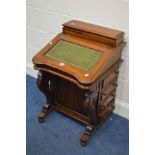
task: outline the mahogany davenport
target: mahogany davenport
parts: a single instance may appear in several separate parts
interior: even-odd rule
[[[122,61],[121,58],[121,51],[125,44],[124,39],[124,33],[118,30],[111,29],[82,22],[73,20],[63,24],[63,32],[58,35],[45,46],[38,54],[34,56],[33,61],[34,65],[34,69],[39,70],[38,75],[37,84],[40,90],[45,95],[46,99],[46,103],[43,107],[43,110],[39,114],[38,118],[40,122],[43,122],[48,113],[55,109],[85,124],[86,128],[83,135],[80,137],[81,145],[85,146],[90,137],[94,132],[101,124],[106,117],[112,112],[115,107],[115,97],[116,93],[117,81],[119,71],[119,67]]]

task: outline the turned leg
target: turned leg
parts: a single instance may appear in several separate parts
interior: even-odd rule
[[[45,118],[47,114],[53,110],[52,105],[53,103],[54,105],[54,100],[55,100],[54,96],[54,92],[53,88],[54,90],[52,83],[52,79],[51,75],[48,74],[44,72],[40,72],[40,70],[38,74],[37,85],[41,92],[45,95],[46,99],[46,103],[43,107],[42,111],[40,112],[38,117],[39,121],[40,122],[44,122],[44,118]]]
[[[98,119],[95,105],[96,105],[97,98],[97,94],[96,92],[92,92],[90,91],[86,93],[85,96],[85,100],[83,106],[84,104],[84,109],[88,116],[90,117],[91,121],[91,125],[86,126],[86,128],[83,134],[80,138],[81,144],[82,146],[86,146],[88,141],[95,130],[98,123]]]

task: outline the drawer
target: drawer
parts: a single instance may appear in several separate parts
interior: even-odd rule
[[[102,104],[104,105],[100,105],[99,110],[99,115],[103,115],[101,114],[105,112],[104,111],[110,106],[113,106],[114,105],[114,101],[115,101],[114,97],[110,97],[105,101],[106,102]]]
[[[113,96],[109,96],[106,100],[102,100],[102,104],[101,102],[100,106],[104,106],[104,107],[108,105],[108,103],[112,101],[114,98]]]
[[[107,95],[109,95],[116,90],[117,85],[115,84],[111,85],[107,86],[109,87],[103,88],[100,92],[100,93],[106,96]]]
[[[111,83],[112,81],[117,80],[118,74],[118,70],[116,70],[116,71],[110,74],[104,81],[104,87],[105,87]]]

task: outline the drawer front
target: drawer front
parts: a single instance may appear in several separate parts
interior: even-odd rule
[[[117,70],[109,75],[104,81],[104,87],[105,87],[111,83],[112,81],[117,80],[118,74],[118,68]]]
[[[116,70],[109,75],[100,85],[99,97],[98,108],[98,113],[103,113],[103,112],[111,103],[115,104],[114,103],[116,92],[117,83],[118,73],[118,69]]]

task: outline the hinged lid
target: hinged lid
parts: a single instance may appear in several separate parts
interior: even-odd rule
[[[119,45],[123,40],[124,32],[117,30],[101,26],[99,26],[83,22],[74,20],[68,22],[63,24],[64,28],[63,29],[64,33],[68,33],[73,34],[79,36],[83,35],[83,37],[86,37],[90,39],[95,40],[106,43],[110,45],[115,46]]]

